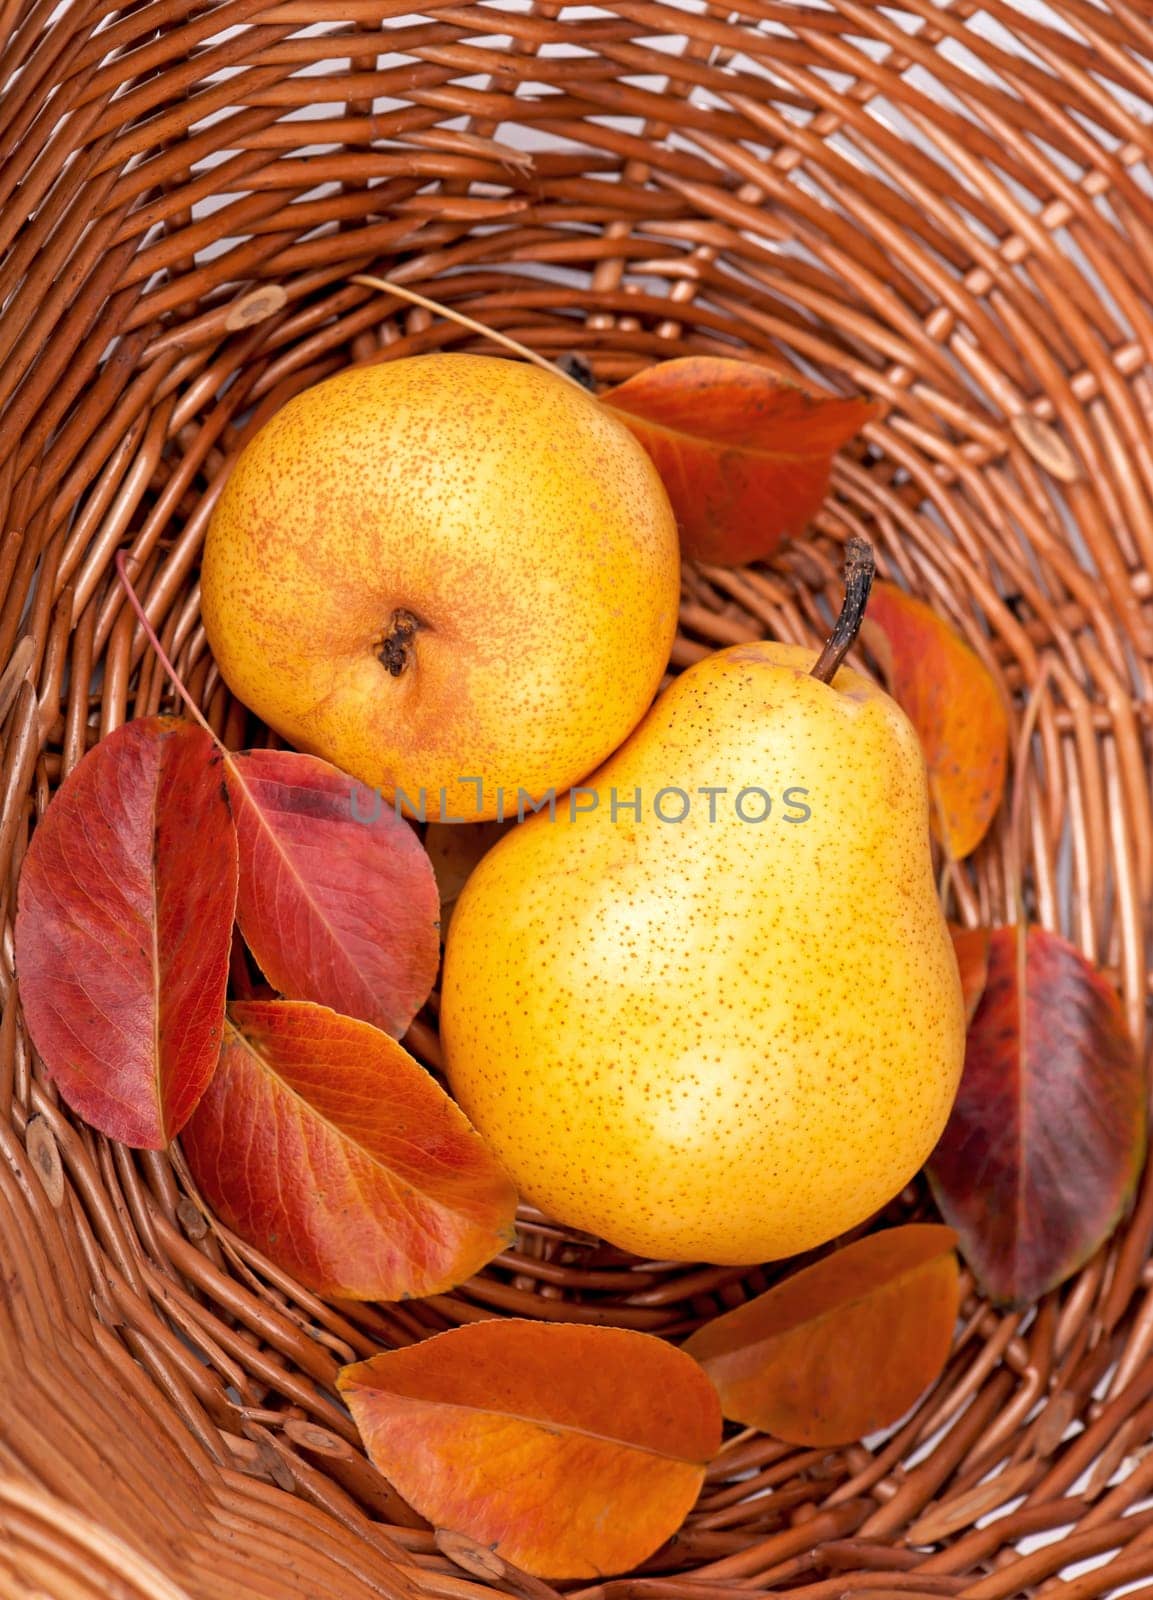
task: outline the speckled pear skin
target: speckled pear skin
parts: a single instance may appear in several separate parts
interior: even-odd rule
[[[294,397],[253,436],[236,462],[210,522],[202,569],[202,616],[223,677],[236,695],[296,747],[325,757],[393,801],[399,788],[418,805],[422,787],[429,817],[457,815],[469,821],[497,816],[499,788],[510,798],[570,786],[605,759],[636,725],[656,694],[676,630],[680,556],[673,511],[650,459],[620,420],[582,389],[534,366],[491,357],[440,353],[348,370]],[[395,675],[380,656],[396,616],[417,618]]]
[[[622,747],[586,783],[599,794],[598,809],[532,817],[501,839],[473,872],[456,906],[447,942],[439,1020],[454,1094],[528,1200],[553,1217],[644,1257],[739,1265],[780,1258],[815,1247],[866,1219],[916,1174],[943,1130],[960,1079],[966,1030],[959,975],[931,869],[927,783],[917,735],[893,699],[864,677],[842,668],[828,686],[809,675],[816,653],[796,646],[755,642],[712,654],[675,679]],[[652,798],[665,786],[686,791],[692,804],[683,823],[661,823],[653,814]],[[774,801],[766,821],[745,823],[735,813],[737,790],[762,787]],[[614,788],[620,802],[642,792],[642,820],[610,802]],[[723,788],[711,823],[705,787]],[[745,815],[759,816],[764,800],[745,796]],[[676,816],[684,801],[666,795],[661,808]]]

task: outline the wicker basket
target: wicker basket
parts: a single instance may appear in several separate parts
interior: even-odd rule
[[[1153,184],[1149,167],[1153,37],[1147,0],[897,0],[893,3],[606,0],[607,9],[528,0],[433,4],[415,18],[392,0],[15,1],[3,8],[0,210],[0,716],[0,916],[0,1596],[481,1600],[493,1587],[539,1600],[552,1591],[513,1572],[468,1575],[366,1461],[332,1384],[343,1361],[481,1316],[517,1313],[681,1334],[764,1286],[763,1274],[634,1262],[526,1216],[520,1245],[454,1294],[400,1307],[322,1304],[203,1218],[175,1156],[132,1153],[93,1134],[64,1113],[26,1041],[11,971],[15,886],[30,830],[58,781],[101,734],[169,703],[169,689],[111,574],[116,549],[131,551],[150,616],[210,719],[235,746],[261,737],[220,683],[198,622],[197,555],[222,469],[250,430],[294,392],[353,361],[485,342],[350,280],[359,271],[391,274],[554,356],[579,351],[605,381],[677,352],[736,352],[884,402],[865,442],[844,454],[814,534],[753,571],[689,571],[674,665],[751,635],[811,641],[824,632],[843,537],[856,529],[876,542],[881,569],[930,599],[991,665],[1025,730],[1019,851],[1004,819],[951,885],[961,920],[1002,921],[1018,855],[1030,914],[1071,937],[1119,983],[1133,1032],[1144,1040],[1153,831],[1146,760],[1153,654]],[[641,1574],[581,1592],[630,1600],[691,1600],[751,1589],[999,1600],[1043,1588],[1080,1600],[1153,1576],[1153,1269],[1153,1180],[1146,1176],[1129,1223],[1071,1284],[1026,1316],[994,1312],[966,1285],[962,1327],[944,1379],[887,1441],[836,1451],[794,1449],[750,1432],[727,1444],[681,1537]],[[434,1015],[426,1013],[409,1042],[435,1064]]]

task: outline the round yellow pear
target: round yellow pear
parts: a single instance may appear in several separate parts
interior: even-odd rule
[[[649,707],[667,663],[678,617],[679,555],[675,520],[657,471],[622,422],[583,389],[533,365],[484,356],[439,353],[350,369],[292,398],[245,445],[210,520],[202,567],[202,610],[207,636],[226,683],[238,697],[295,747],[325,757],[396,804],[430,819],[480,821],[577,782],[618,746]]]
[[[958,969],[931,868],[927,782],[918,738],[903,712],[878,685],[843,667],[826,683],[813,675],[815,652],[784,644],[752,643],[720,651],[695,664],[668,687],[627,741],[551,818],[542,812],[506,834],[473,870],[457,902],[447,938],[440,1028],[453,1093],[527,1199],[554,1218],[645,1257],[741,1265],[793,1255],[832,1239],[886,1204],[921,1167],[945,1127],[963,1065],[965,1018]]]

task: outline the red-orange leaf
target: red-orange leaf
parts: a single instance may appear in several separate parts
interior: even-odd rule
[[[651,1335],[613,1328],[507,1319],[475,1323],[343,1369],[337,1379],[372,1460],[408,1502],[436,1526],[469,1535],[505,1559],[542,1578],[597,1577],[634,1568],[674,1533],[700,1493],[706,1463],[721,1445],[721,1414],[714,1389],[691,1359]]]
[[[799,536],[819,510],[827,491],[834,453],[877,413],[874,402],[813,392],[781,380],[759,365],[727,358],[691,357],[668,360],[643,370],[600,398],[617,412],[654,460],[676,514],[685,555],[722,566],[739,564],[770,555],[784,538]]]
[[[998,1302],[1025,1306],[1067,1278],[1096,1251],[1124,1212],[1141,1168],[1146,1136],[1144,1075],[1115,991],[1072,945],[1038,927],[991,930],[987,982],[968,1033],[964,1072],[954,1110],[927,1169],[942,1215],[958,1232],[962,1250],[988,1295]]]
[[[137,1148],[163,1148],[183,1126],[213,1074],[220,1043],[237,881],[237,845],[222,778],[221,756],[208,734],[192,723],[164,716],[130,721],[98,743],[66,779],[34,832],[22,870],[15,935],[21,1001],[33,1042],[68,1105],[101,1132]]]
[[[682,1347],[701,1364],[718,1389],[725,1416],[793,1443],[815,1446],[846,1444],[897,1420],[940,1373],[948,1356],[958,1308],[959,1284],[953,1230],[936,1225],[912,1224],[868,1235],[778,1283],[768,1292],[704,1325]]]
[[[967,1022],[971,1024],[984,991],[988,977],[990,930],[984,927],[968,929],[953,925],[949,925],[961,979]]]
[[[881,663],[893,695],[912,721],[923,745],[932,799],[932,830],[954,860],[960,860],[972,852],[984,836],[1001,801],[1007,769],[1008,719],[995,683],[980,659],[929,607],[888,582],[874,583],[861,636]]]
[[[226,1224],[320,1295],[391,1300],[443,1292],[474,1273],[512,1240],[516,1197],[507,1177],[455,1104],[398,1042],[370,1025],[304,1002],[252,1001],[232,1005],[216,1076],[184,1132],[182,1143],[192,1173],[208,1201]]]
[[[297,752],[257,750],[232,756],[228,777],[239,842],[240,880],[236,919],[265,976],[287,998],[316,1001],[400,1037],[430,992],[439,962],[438,894],[431,863],[410,825],[330,763]]]

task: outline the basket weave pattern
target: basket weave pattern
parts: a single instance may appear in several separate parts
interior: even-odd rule
[[[1153,661],[1153,178],[1153,27],[1144,4],[986,0],[695,5],[430,4],[416,17],[396,0],[145,0],[123,9],[101,0],[8,0],[0,33],[0,930],[0,1598],[480,1597],[487,1587],[452,1562],[364,1457],[332,1383],[341,1363],[482,1316],[506,1313],[599,1322],[679,1336],[767,1285],[766,1273],[637,1262],[525,1213],[519,1245],[454,1294],[404,1306],[324,1305],[205,1218],[176,1153],[132,1153],[93,1134],[63,1111],[22,1029],[11,930],[19,868],[36,817],[88,747],[129,718],[172,707],[170,690],[114,580],[113,554],[124,547],[150,617],[198,702],[233,747],[265,738],[220,682],[198,621],[197,556],[223,469],[249,434],[293,393],[352,362],[486,342],[349,279],[370,270],[423,290],[553,357],[579,351],[606,382],[672,353],[732,353],[883,402],[883,415],[841,459],[814,535],[757,569],[688,571],[674,666],[750,636],[813,642],[825,633],[843,538],[859,531],[876,543],[880,569],[925,597],[978,649],[1014,705],[1019,808],[949,880],[950,914],[967,923],[1005,921],[1019,880],[1028,912],[1107,968],[1144,1045],[1153,830],[1147,762]],[[1153,1511],[1133,1508],[1153,1494],[1152,1175],[1145,1176],[1130,1221],[1072,1283],[1027,1315],[994,1311],[966,1285],[962,1327],[945,1377],[891,1438],[873,1448],[799,1450],[751,1433],[726,1446],[682,1535],[645,1573],[604,1587],[623,1600],[700,1600],[734,1588],[1003,1600],[1070,1572],[1054,1593],[1080,1600],[1153,1575]],[[437,1066],[434,1007],[407,1042]],[[532,1597],[550,1592],[511,1573],[495,1586]],[[925,1208],[916,1190],[897,1203],[903,1217]]]

